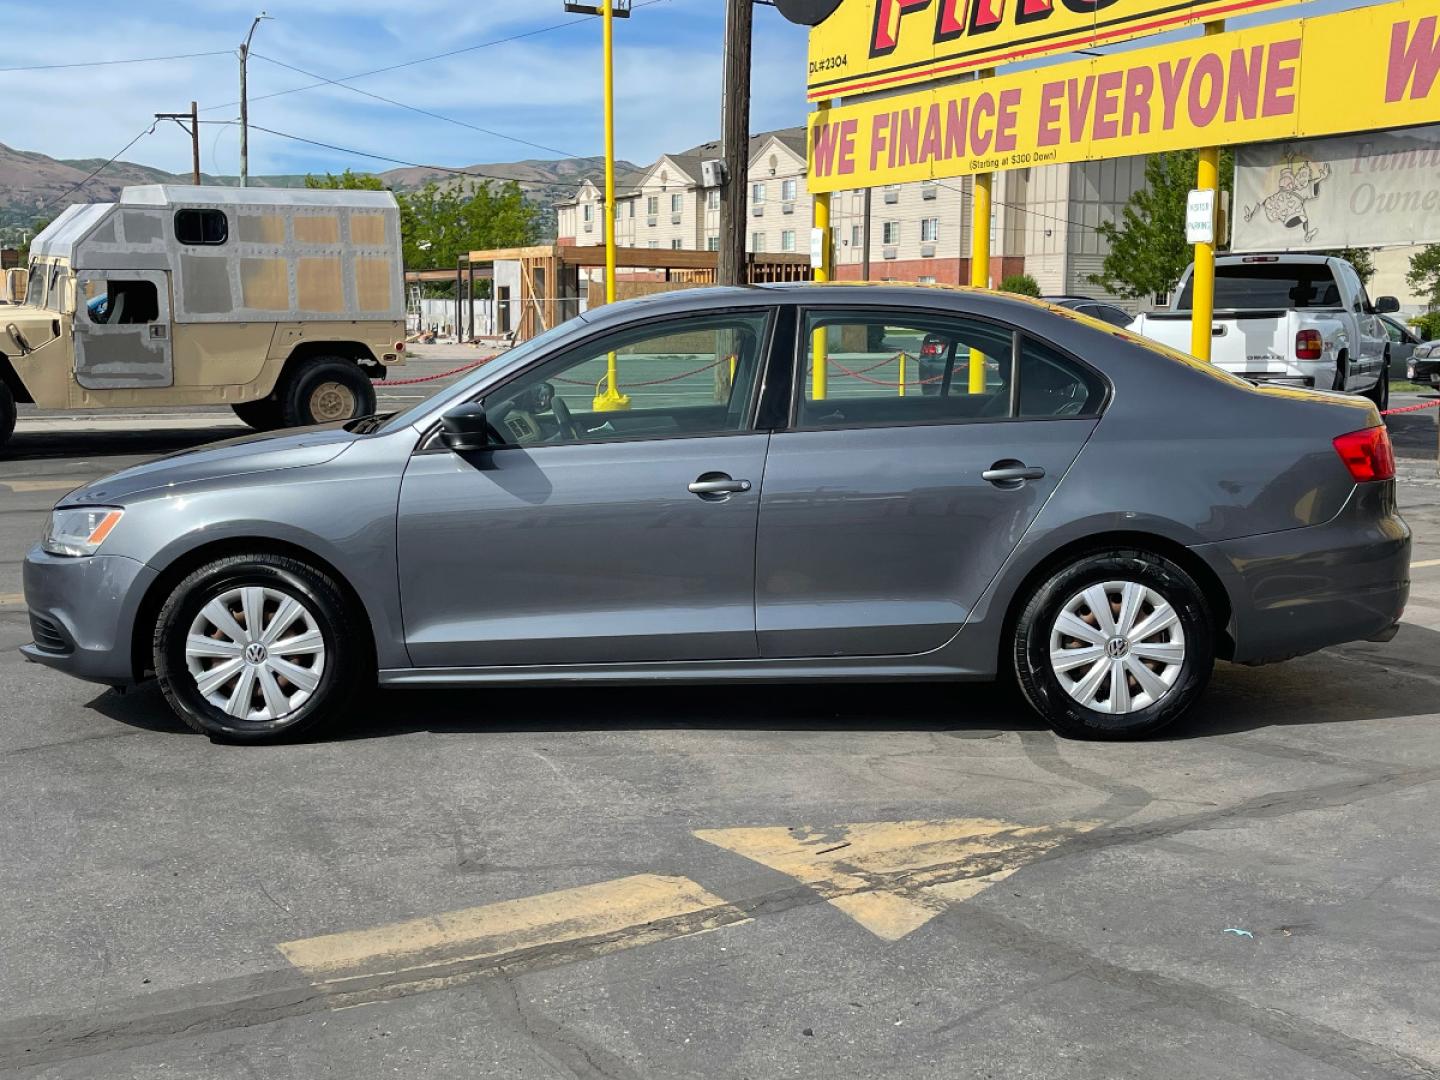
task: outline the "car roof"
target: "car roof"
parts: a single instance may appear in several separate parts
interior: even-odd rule
[[[611,310],[632,312],[643,307],[647,313],[693,312],[749,304],[807,305],[815,304],[913,308],[918,307],[953,308],[955,300],[965,300],[967,309],[983,308],[998,316],[1008,310],[1016,315],[1046,310],[1053,305],[1039,299],[974,287],[923,283],[846,281],[822,283],[810,282],[771,283],[739,286],[711,286],[678,289],[601,306],[586,313],[587,320],[595,321]]]

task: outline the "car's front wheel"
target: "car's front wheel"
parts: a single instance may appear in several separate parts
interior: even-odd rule
[[[197,569],[176,586],[159,613],[154,635],[154,665],[162,692],[178,716],[190,727],[219,741],[260,742],[292,737],[342,715],[369,672],[362,643],[347,628],[347,604],[338,586],[327,574],[294,558],[259,553],[222,558]]]
[[[1179,565],[1150,551],[1119,549],[1091,553],[1055,571],[1031,591],[1014,626],[1013,660],[1019,685],[1031,705],[1060,735],[1109,739],[1141,738],[1176,720],[1189,709],[1204,688],[1212,671],[1215,633],[1209,608],[1201,588]]]

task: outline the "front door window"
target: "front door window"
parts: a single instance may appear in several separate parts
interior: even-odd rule
[[[483,400],[487,413],[502,444],[518,446],[625,439],[717,435],[744,430],[750,417],[769,318],[768,311],[753,311],[691,318],[617,332],[569,352],[499,388]]]

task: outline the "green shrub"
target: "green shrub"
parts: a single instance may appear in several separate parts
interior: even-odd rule
[[[1429,341],[1440,337],[1440,311],[1431,311],[1409,319],[1409,323],[1416,331],[1423,340]]]
[[[1034,278],[1027,274],[1014,274],[1006,277],[1000,282],[998,290],[1037,298],[1041,295],[1040,287]]]

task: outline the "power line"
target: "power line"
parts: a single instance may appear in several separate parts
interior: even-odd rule
[[[29,72],[53,70],[147,63],[210,57],[230,54],[230,50],[217,50],[213,51],[161,56],[41,65],[8,67],[0,68],[0,74],[20,72]]]
[[[462,120],[415,106],[347,84],[342,81],[328,78],[262,54],[252,52],[251,56],[277,66],[320,80],[324,83],[421,115],[453,124],[497,138],[502,139],[550,153],[559,154],[563,157],[574,158],[579,156],[570,152],[490,129]]]
[[[991,198],[992,206],[1003,206],[1024,213],[1089,230],[1097,233],[1101,230],[1094,226],[1034,210],[1024,205],[1010,203]],[[938,186],[956,192],[966,199],[974,200],[972,193],[961,188],[946,184],[940,181],[933,181]]]
[[[82,180],[60,195],[53,198],[44,204],[41,208],[42,213],[58,202],[62,201],[94,179],[99,173],[112,164],[142,138],[154,132],[156,126],[153,122],[150,126],[140,132],[123,147]]]
[[[508,36],[410,60],[333,79],[324,79],[320,76],[310,75],[320,81],[249,98],[252,103],[306,91],[327,85],[341,84],[422,64],[521,40],[542,34],[592,21],[587,15]],[[634,5],[634,11],[670,0],[645,0]],[[236,106],[240,102],[234,101],[222,105],[209,106],[201,111],[212,111]]]
[[[250,126],[251,130],[258,131],[297,142],[337,152],[408,167],[426,169],[457,176],[517,183],[522,183],[517,178],[482,172],[472,169],[459,169],[407,160],[325,142],[257,125],[252,122]],[[546,182],[546,186],[580,187],[587,181],[583,179],[555,184]],[[239,121],[200,121],[205,124],[233,125]]]

